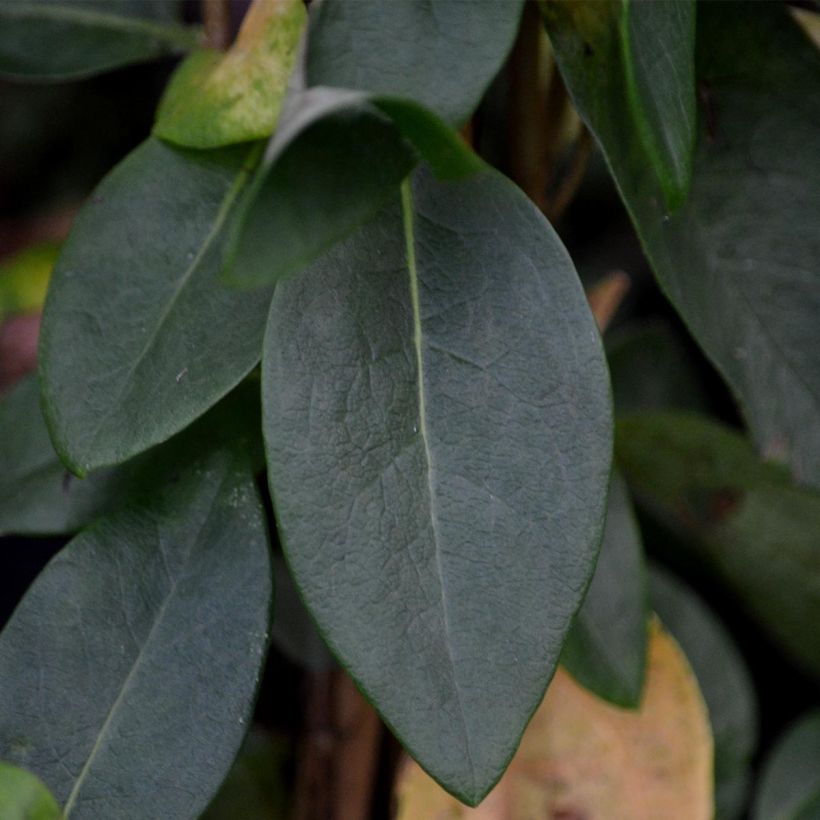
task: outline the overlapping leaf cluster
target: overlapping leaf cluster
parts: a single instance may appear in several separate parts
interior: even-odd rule
[[[105,178],[87,202],[57,260],[44,310],[39,380],[25,380],[0,403],[0,464],[0,533],[79,533],[47,567],[0,636],[0,757],[42,778],[68,817],[194,817],[204,810],[243,741],[269,637],[272,591],[268,532],[254,477],[266,470],[277,534],[296,585],[328,646],[421,766],[463,802],[477,804],[501,777],[560,660],[580,685],[622,708],[641,705],[653,607],[688,653],[713,725],[717,811],[730,818],[742,811],[756,734],[753,695],[741,660],[722,628],[692,593],[656,572],[649,585],[627,485],[610,471],[613,431],[608,373],[599,337],[571,260],[551,226],[515,186],[476,156],[453,130],[471,115],[513,44],[522,3],[464,0],[376,3],[316,2],[308,16],[299,0],[257,0],[229,51],[196,50],[180,65],[159,106],[154,133]],[[699,8],[689,1],[542,2],[541,10],[567,89],[602,147],[661,285],[737,395],[761,452],[787,461],[800,482],[818,484],[816,280],[817,234],[797,213],[820,213],[817,159],[802,146],[816,134],[817,98],[802,92],[820,73],[820,61],[780,7]],[[618,423],[616,453],[625,478],[649,510],[689,533],[743,599],[760,599],[760,577],[744,551],[770,548],[756,541],[762,505],[815,521],[820,500],[721,430],[688,415],[637,413]],[[0,72],[18,77],[78,76],[189,47],[198,35],[168,18],[169,4],[23,2],[0,5]],[[795,599],[786,568],[759,619],[807,667],[817,672],[816,640],[791,626],[818,603],[811,589]],[[785,524],[774,534],[810,564],[816,551]],[[785,115],[793,151],[769,150]],[[712,500],[729,492],[732,503],[714,520]],[[720,694],[728,678],[741,695],[728,705]],[[71,48],[34,47],[36,43],[62,38]],[[789,92],[786,112],[771,101]]]

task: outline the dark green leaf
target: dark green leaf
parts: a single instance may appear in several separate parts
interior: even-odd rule
[[[0,762],[0,816],[5,820],[61,820],[62,814],[55,799],[39,779],[25,770]]]
[[[281,535],[295,579],[327,642],[413,755],[446,788],[470,804],[482,799],[503,772],[554,670],[565,636],[592,572],[601,532],[610,462],[610,402],[600,340],[571,262],[559,240],[532,204],[508,181],[491,170],[457,182],[438,182],[424,169],[376,219],[301,275],[280,283],[274,295],[263,357],[263,411],[270,481]]]
[[[257,147],[200,152],[173,148],[150,138],[107,176],[82,211],[55,268],[44,314],[40,352],[44,412],[56,446],[65,463],[80,476],[97,467],[119,463],[178,432],[220,399],[252,369],[259,360],[269,294],[237,292],[222,285],[218,275],[223,263],[223,228],[250,173]]]
[[[202,816],[200,820],[281,820],[288,816],[288,793],[285,782],[284,769],[289,757],[288,743],[282,738],[273,737],[260,729],[253,727],[246,738],[238,756],[225,781],[211,804]],[[277,600],[279,586],[277,577]]]
[[[642,172],[659,197],[659,204],[668,209],[678,208],[685,199],[690,184],[695,133],[695,0],[609,0],[593,3],[579,3],[572,0],[543,0],[542,5],[545,20],[569,89],[592,128],[608,152],[607,139],[616,132],[621,143],[629,146],[630,161],[640,163]]]
[[[698,79],[700,91],[698,139],[690,197],[685,205],[670,215],[634,134],[623,116],[627,95],[621,73],[610,69],[616,56],[615,35],[605,31],[586,51],[581,33],[554,17],[549,27],[559,64],[579,109],[601,143],[661,285],[738,398],[761,452],[788,461],[798,481],[820,485],[820,322],[820,280],[816,274],[820,252],[820,154],[816,147],[820,141],[820,55],[789,17],[786,4],[736,3],[702,3],[698,12]]]
[[[682,647],[695,673],[708,708],[714,741],[716,819],[721,820],[734,820],[742,815],[748,800],[751,777],[750,763],[757,747],[758,727],[757,701],[749,672],[729,633],[695,593],[683,583],[662,569],[653,567],[650,578],[652,604],[662,621]]]
[[[519,0],[393,0],[389,2],[349,2],[345,0],[321,0],[312,12],[309,30],[307,57],[307,78],[310,86],[325,85],[409,98],[423,104],[451,124],[461,124],[470,116],[511,49],[517,30],[523,3]]]
[[[666,409],[705,410],[709,404],[706,384],[682,338],[670,325],[659,321],[639,325],[627,326],[607,337],[606,346],[615,410],[618,415],[636,411]]]
[[[481,163],[448,127],[419,105],[392,98],[371,98],[362,93],[318,88],[292,94],[261,166],[242,199],[234,223],[228,262],[228,278],[239,285],[270,284],[304,266],[376,214],[416,163],[418,151],[441,177],[463,177],[482,168]]]
[[[820,677],[820,632],[814,626],[820,619],[820,553],[816,547],[820,523],[820,493],[792,485],[784,469],[759,462],[750,444],[737,432],[699,416],[674,412],[628,416],[618,422],[616,441],[617,462],[640,502],[657,518],[685,539],[681,547],[716,574],[756,621],[802,666]]]
[[[244,734],[267,641],[271,580],[263,512],[245,462],[224,451],[214,454],[148,503],[134,506],[103,521],[78,536],[47,566],[23,599],[0,637],[0,756],[29,769],[48,782],[70,819],[124,818],[197,818],[229,769]]]
[[[787,730],[765,762],[759,782],[758,791],[752,816],[756,820],[817,820],[820,816],[820,711],[814,711],[804,716]]]
[[[659,181],[667,207],[674,209],[680,206],[686,198],[691,180],[696,118],[695,93],[695,0],[623,0],[620,24],[620,40],[627,96],[634,127]]]
[[[198,32],[176,23],[176,4],[158,0],[4,0],[0,4],[0,74],[21,79],[38,79],[55,80],[85,77],[121,66],[161,57],[196,47]]]
[[[28,376],[0,401],[0,429],[14,432],[0,438],[0,535],[9,533],[42,535],[74,532],[93,520],[122,506],[130,499],[150,492],[161,482],[185,474],[207,448],[223,442],[238,445],[247,450],[255,467],[262,467],[258,380],[249,380],[241,385],[196,423],[164,444],[116,468],[99,470],[83,481],[71,477],[55,452],[40,410],[39,393],[35,376]]]
[[[640,703],[646,665],[648,613],[644,562],[640,535],[626,487],[618,474],[613,472],[610,487],[605,528],[595,573],[581,608],[576,615],[561,654],[561,663],[578,683],[600,697],[622,707],[635,708]]]
[[[153,134],[186,147],[211,148],[267,137],[275,130],[306,16],[303,0],[260,0],[250,6],[234,43],[225,53],[214,50],[201,51],[191,55],[177,70],[167,86],[159,107]]]

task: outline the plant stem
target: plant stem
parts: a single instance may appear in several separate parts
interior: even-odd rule
[[[372,802],[382,729],[380,720],[372,708],[363,698],[347,674],[341,670],[311,674],[306,709],[306,726],[299,755],[293,815],[293,820],[345,820],[369,817]]]
[[[520,30],[509,59],[508,158],[509,174],[537,206],[543,210],[550,167],[548,160],[550,133],[559,123],[548,121],[547,95],[543,77],[544,59],[543,27],[536,3],[530,0],[524,6]]]
[[[201,0],[201,8],[207,46],[211,48],[223,51],[231,44],[231,27],[230,0]]]
[[[544,211],[548,219],[553,222],[560,218],[574,197],[584,177],[593,146],[592,140],[588,130],[582,125],[581,130],[575,143],[569,166],[562,178],[556,191],[546,201]]]
[[[587,291],[587,299],[594,317],[602,334],[607,328],[631,285],[631,281],[628,275],[622,270],[614,270],[608,274]]]

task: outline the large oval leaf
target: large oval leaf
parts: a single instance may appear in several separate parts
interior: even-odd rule
[[[0,816],[5,820],[61,820],[62,814],[56,801],[42,782],[30,772],[0,762]]]
[[[820,677],[820,633],[814,626],[820,619],[820,552],[817,545],[820,528],[820,493],[793,485],[784,469],[760,462],[749,443],[736,431],[703,417],[682,413],[654,413],[629,416],[618,421],[616,448],[618,463],[639,501],[662,522],[684,538],[678,549],[684,548],[727,586],[754,619],[804,668]]]
[[[380,216],[301,275],[277,286],[263,356],[264,419],[270,482],[282,538],[298,585],[328,642],[410,751],[436,779],[466,802],[477,803],[501,774],[554,670],[560,648],[591,574],[600,538],[610,458],[610,401],[600,341],[570,259],[541,215],[512,184],[490,170],[460,182],[438,182],[424,169]]]
[[[320,0],[312,14],[308,38],[307,77],[310,86],[325,85],[410,98],[421,103],[452,124],[460,124],[468,118],[511,49],[517,30],[523,4],[521,0],[422,0],[393,0],[389,3],[368,1]]]
[[[765,762],[759,784],[753,815],[754,820],[815,820],[820,814],[820,711],[815,711],[801,717],[779,740]]]
[[[197,31],[176,23],[176,5],[161,0],[13,0],[0,3],[0,74],[27,79],[69,79],[83,77],[129,64],[156,58],[195,47],[198,39]]]
[[[696,676],[708,708],[714,743],[714,772],[716,820],[734,820],[742,815],[747,803],[751,779],[751,760],[756,750],[758,737],[758,709],[752,680],[743,658],[725,627],[692,590],[672,575],[658,567],[653,567],[650,577],[651,599],[656,612],[684,650]]]
[[[613,471],[610,487],[604,533],[595,573],[581,608],[576,615],[561,654],[561,663],[580,684],[603,699],[623,707],[638,707],[643,687],[647,647],[647,623],[648,613],[645,570],[641,538],[629,495],[622,478]]]
[[[243,737],[267,640],[271,584],[264,516],[249,470],[234,456],[222,451],[155,495],[151,504],[137,505],[97,524],[73,540],[45,569],[25,596],[0,637],[0,756],[32,771],[49,784],[70,820],[120,817],[173,820],[198,817],[227,772]]]
[[[610,69],[618,61],[615,35],[605,32],[592,43],[586,31],[549,16],[549,29],[562,73],[580,111],[602,145],[660,283],[696,337],[736,394],[762,453],[789,461],[798,480],[820,486],[820,325],[820,281],[817,265],[820,254],[820,153],[816,148],[820,140],[820,54],[789,17],[787,7],[773,3],[702,3],[698,10],[698,78],[701,102],[692,188],[686,205],[670,214],[632,130],[622,121],[627,95],[620,73]]]
[[[239,293],[218,281],[223,259],[224,226],[258,156],[258,147],[204,152],[177,149],[150,138],[106,177],[81,213],[55,268],[45,308],[40,348],[41,376],[45,415],[58,452],[71,469],[81,476],[91,469],[118,463],[173,435],[199,416],[238,383],[258,363],[267,309],[267,293]]]

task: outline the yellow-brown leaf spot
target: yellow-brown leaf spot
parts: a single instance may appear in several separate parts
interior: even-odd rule
[[[161,100],[153,133],[164,139],[187,147],[212,148],[267,137],[275,130],[307,13],[301,0],[254,0],[244,20],[235,42],[226,53],[205,49],[189,56],[175,72]]]

